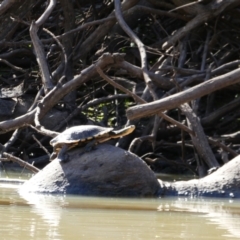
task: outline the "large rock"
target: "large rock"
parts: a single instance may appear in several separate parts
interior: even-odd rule
[[[23,192],[73,194],[93,196],[135,197],[160,197],[173,196],[196,197],[209,197],[240,198],[240,156],[236,157],[212,174],[201,179],[195,179],[187,181],[167,182],[157,180],[154,174],[141,159],[135,155],[124,150],[107,144],[101,144],[96,147],[97,149],[83,154],[83,149],[79,148],[68,152],[70,161],[65,164],[55,160],[48,165],[40,172],[22,185],[21,190]]]
[[[148,197],[153,197],[158,195],[160,187],[159,183],[153,172],[148,167],[139,157],[125,150],[106,144],[101,144],[96,147],[96,150],[84,153],[82,148],[75,149],[68,152],[70,161],[65,163],[55,160],[48,164],[45,168],[23,184],[21,191],[44,193],[76,194],[94,196]]]
[[[180,181],[172,183],[168,183],[164,182],[162,187],[166,189],[164,192],[165,196],[173,196],[196,197],[206,197],[229,198],[240,198],[240,155],[239,155],[213,173],[201,179],[197,179],[186,181]]]

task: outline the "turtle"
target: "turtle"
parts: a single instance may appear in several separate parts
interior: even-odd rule
[[[115,130],[109,127],[103,127],[95,125],[82,125],[78,126],[75,126],[67,129],[58,135],[49,142],[53,147],[53,152],[50,157],[50,161],[54,160],[57,156],[57,160],[65,162],[68,161],[68,156],[66,153],[66,151],[73,148],[77,146],[85,146],[85,151],[90,151],[96,144],[101,143],[113,138],[118,138],[129,134],[134,131],[135,127],[134,125],[127,126],[119,130]]]

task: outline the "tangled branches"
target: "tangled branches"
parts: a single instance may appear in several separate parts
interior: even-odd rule
[[[192,172],[201,176],[206,175],[208,169],[217,168],[239,153],[239,104],[239,46],[239,1],[205,0],[200,1],[184,0],[161,1],[149,0],[121,0],[71,1],[61,0],[41,1],[24,0],[24,1],[4,0],[0,6],[0,65],[1,69],[0,116],[0,126],[2,150],[39,166],[45,165],[48,161],[50,152],[49,137],[73,125],[94,124],[119,127],[125,124],[134,124],[137,128],[134,134],[119,140],[118,146],[130,150],[143,158],[154,171],[163,172],[185,173]]]

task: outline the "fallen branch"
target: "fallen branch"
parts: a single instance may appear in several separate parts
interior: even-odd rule
[[[193,87],[186,90],[167,97],[153,102],[144,104],[137,106],[131,107],[127,109],[127,117],[131,120],[144,117],[153,115],[160,111],[164,111],[178,107],[182,104],[201,97],[218,90],[231,85],[238,83],[240,80],[240,68],[220,76],[211,79],[205,82]]]

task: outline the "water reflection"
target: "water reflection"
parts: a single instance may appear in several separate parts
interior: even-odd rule
[[[239,219],[240,215],[240,202],[231,200],[226,201],[218,200],[214,200],[204,199],[196,201],[197,200],[181,199],[177,200],[174,205],[177,208],[190,212],[201,213],[207,213],[202,215],[207,221],[209,225],[213,224],[217,225],[219,229],[225,229],[229,232],[222,236],[229,236],[233,237],[240,238],[240,223]]]
[[[154,239],[233,239],[240,238],[240,223],[239,219],[240,213],[240,202],[234,201],[203,200],[169,199],[120,199],[98,198],[91,198],[71,196],[54,196],[31,194],[22,194],[20,197],[16,188],[1,187],[0,190],[0,234],[7,239],[16,239],[20,240],[31,239],[58,239],[60,240],[67,239]]]

